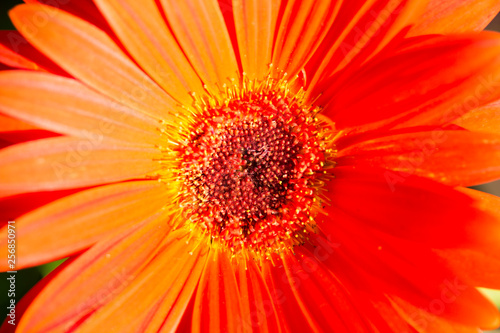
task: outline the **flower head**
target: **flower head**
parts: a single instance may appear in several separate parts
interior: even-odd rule
[[[500,34],[481,31],[500,8],[498,1],[464,1],[458,5],[441,1],[384,1],[154,0],[30,1],[9,12],[18,32],[1,33],[0,59],[9,69],[0,72],[0,102],[3,148],[0,152],[0,194],[9,219],[16,219],[17,269],[70,257],[17,304],[22,317],[17,329],[22,332],[110,331],[309,332],[474,332],[500,325],[500,313],[475,287],[500,288],[500,199],[465,187],[500,178],[500,145],[498,108],[500,69]],[[8,225],[0,233],[0,245],[8,248]]]

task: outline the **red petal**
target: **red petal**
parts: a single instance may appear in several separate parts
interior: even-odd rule
[[[14,144],[43,139],[61,136],[59,134],[44,130],[22,130],[19,131],[0,132],[0,142],[5,143],[5,145],[2,145],[1,148],[5,148]]]
[[[44,205],[61,198],[75,193],[82,190],[80,189],[73,189],[69,190],[28,193],[9,197],[0,198],[0,221],[4,221],[3,225],[7,222],[5,221],[14,220],[18,217]]]
[[[0,114],[0,140],[4,141],[7,143],[5,147],[9,146],[9,145],[28,141],[35,140],[57,136],[57,134],[52,132],[46,131],[22,121]]]
[[[18,31],[12,31],[0,30],[0,62],[5,64],[11,67],[32,70],[46,71],[62,75],[67,75],[62,69],[33,47]]]
[[[65,189],[89,186],[130,179],[139,177],[143,178],[147,175],[159,170],[161,166],[157,161],[161,159],[161,152],[155,148],[136,148],[101,142],[98,138],[91,138],[87,140],[67,137],[57,137],[23,143],[6,148],[0,151],[0,195],[10,195],[27,192]]]
[[[0,114],[0,132],[22,131],[31,130],[36,130],[40,128],[31,125],[25,122],[9,117]],[[4,73],[6,72],[0,72],[0,76]],[[1,95],[0,98],[2,97]]]
[[[18,268],[23,268],[44,263],[63,258],[87,248],[116,229],[125,228],[145,219],[159,211],[170,199],[171,195],[164,185],[154,181],[138,181],[104,186],[80,192],[52,202],[16,219],[17,238],[20,243],[25,244],[17,249]],[[8,227],[4,226],[0,233],[4,237],[0,242],[0,247],[7,250],[7,241]],[[7,270],[7,262],[0,264],[0,270]]]
[[[271,333],[280,331],[280,328],[275,306],[261,272],[253,260],[249,260],[246,264],[240,262],[234,263],[238,285],[241,298],[241,308],[242,312],[241,325],[242,331],[261,332],[267,332]]]
[[[435,255],[427,246],[414,242],[393,237],[388,232],[382,233],[338,211],[330,210],[331,215],[328,221],[319,225],[327,236],[340,240],[340,245],[337,250],[341,252],[346,259],[352,263],[349,270],[352,276],[365,279],[365,283],[357,283],[358,288],[365,289],[364,285],[382,291],[391,298],[400,298],[430,313],[437,311],[435,307],[439,306],[438,315],[446,319],[469,326],[489,328],[495,325],[500,319],[500,315],[494,306],[488,301],[473,287],[466,284],[442,264],[442,260]],[[326,257],[324,262],[334,268],[337,262],[334,257]]]
[[[500,73],[500,34],[486,33],[452,37],[436,37],[423,44],[419,39],[415,40],[415,47],[405,46],[403,50],[378,61],[374,61],[362,68],[346,82],[333,83],[323,95],[330,100],[325,113],[335,122],[338,128],[360,126],[376,122],[392,120],[394,125],[406,126],[447,124],[471,110],[500,98],[500,89],[495,89]],[[409,120],[402,124],[405,119]]]
[[[42,73],[19,71],[0,72],[0,109],[11,116],[52,131],[82,138],[87,140],[100,141],[104,139],[115,139],[138,145],[149,145],[160,144],[161,137],[158,130],[159,125],[158,121],[139,112],[125,107],[93,91],[75,80]]]
[[[450,247],[465,247],[465,246],[486,248],[491,247],[497,248],[499,243],[500,225],[497,218],[487,211],[482,210],[473,199],[449,187],[421,177],[412,176],[402,179],[393,176],[393,171],[370,168],[358,167],[338,167],[332,170],[335,178],[329,181],[326,186],[328,197],[333,209],[338,209],[358,219],[364,223],[394,236],[429,244],[437,248]]]
[[[191,331],[195,333],[202,332],[208,332],[212,333],[221,332],[237,332],[242,330],[240,297],[236,281],[234,269],[230,262],[230,254],[219,250],[212,250],[209,255],[202,275],[198,287],[195,300]]]
[[[390,135],[358,143],[339,151],[336,160],[339,166],[346,165],[359,165],[388,168],[394,171],[394,177],[405,178],[413,174],[430,178],[445,184],[456,186],[470,186],[495,180],[500,178],[500,135],[488,133],[476,133],[465,131],[446,131],[439,128],[431,131],[422,132],[418,130],[413,132],[395,135]]]
[[[100,13],[95,5],[92,0],[80,0],[76,1],[60,0],[55,1],[53,0],[24,0],[25,3],[30,4],[41,4],[51,6],[55,8],[63,10],[88,22],[98,27],[102,30],[105,30],[109,35],[109,26],[104,18]]]
[[[304,312],[297,300],[288,281],[288,278],[284,266],[279,257],[275,256],[272,263],[268,259],[263,263],[262,272],[263,275],[271,296],[271,300],[274,304],[281,329],[284,332],[312,332],[314,324],[310,322],[310,314]]]
[[[403,0],[389,1],[372,0],[368,1],[344,1],[335,22],[307,67],[308,73],[311,77],[309,95],[314,97],[322,93],[330,85],[332,80],[340,80],[332,76],[347,65],[351,68],[357,68],[384,48],[397,36],[403,33],[405,28],[418,18],[425,7],[426,1],[416,0]]]
[[[171,98],[134,64],[113,41],[108,35],[91,24],[60,10],[48,6],[36,5],[19,5],[10,12],[11,18],[14,24],[27,40],[76,78],[115,100],[142,112],[154,115],[161,119],[169,117],[169,113],[176,108],[176,102]],[[41,15],[47,18],[46,24],[34,28],[33,18]]]
[[[291,288],[304,314],[308,315],[308,320],[313,324],[317,331],[354,332],[370,331],[371,325],[364,318],[364,311],[360,312],[353,304],[352,296],[342,283],[337,279],[310,253],[301,248],[295,255],[283,255],[283,261],[285,265],[286,275]]]
[[[372,327],[368,330],[382,333],[389,332],[416,332],[394,310],[385,296],[389,289],[373,283],[375,279],[362,272],[363,264],[356,261],[356,253],[351,253],[344,245],[344,234],[335,231],[333,235],[328,233],[327,237],[320,233],[312,236],[310,244],[297,251],[307,258],[308,264],[302,263],[304,270],[300,276],[307,282],[314,279],[315,270],[327,270],[331,275],[330,282],[326,282],[325,290],[336,290],[345,296],[340,297],[335,294],[325,296],[329,298],[339,299],[339,308],[344,310],[341,315],[348,322],[364,323],[367,327]],[[327,219],[324,223],[329,223],[334,227],[333,222]],[[335,288],[327,287],[332,284],[339,285]],[[345,221],[338,218],[339,224]],[[357,236],[351,239],[357,242]],[[307,292],[302,292],[307,298]],[[321,228],[323,223],[319,223]],[[328,231],[332,229],[324,228]]]

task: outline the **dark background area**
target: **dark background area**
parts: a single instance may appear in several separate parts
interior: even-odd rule
[[[0,30],[7,30],[14,29],[14,28],[8,16],[8,11],[16,5],[21,3],[24,1],[14,0],[1,0],[0,3]]]

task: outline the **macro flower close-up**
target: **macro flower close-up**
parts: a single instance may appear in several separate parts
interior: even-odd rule
[[[475,333],[500,327],[500,312],[479,288],[500,289],[500,197],[470,188],[500,179],[500,33],[483,30],[500,11],[499,0],[140,0],[28,0],[8,11],[15,30],[0,31],[0,250],[0,267],[13,284],[18,270],[67,259],[11,306],[0,332],[378,332],[382,333],[439,332]]]

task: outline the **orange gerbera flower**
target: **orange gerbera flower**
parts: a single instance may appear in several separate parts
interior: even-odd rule
[[[386,0],[352,1],[318,0],[182,0],[28,1],[9,12],[18,32],[2,32],[0,59],[10,70],[0,72],[0,102],[3,148],[0,152],[0,188],[5,220],[16,218],[17,269],[70,257],[16,305],[16,329],[22,332],[170,332],[474,332],[499,326],[500,315],[475,287],[500,288],[500,198],[463,187],[500,179],[500,88],[500,34],[481,31],[500,8],[499,1]],[[5,225],[0,234],[2,253],[7,253],[8,229]],[[0,268],[10,270],[7,260],[0,260]],[[5,321],[4,331],[14,327]]]

